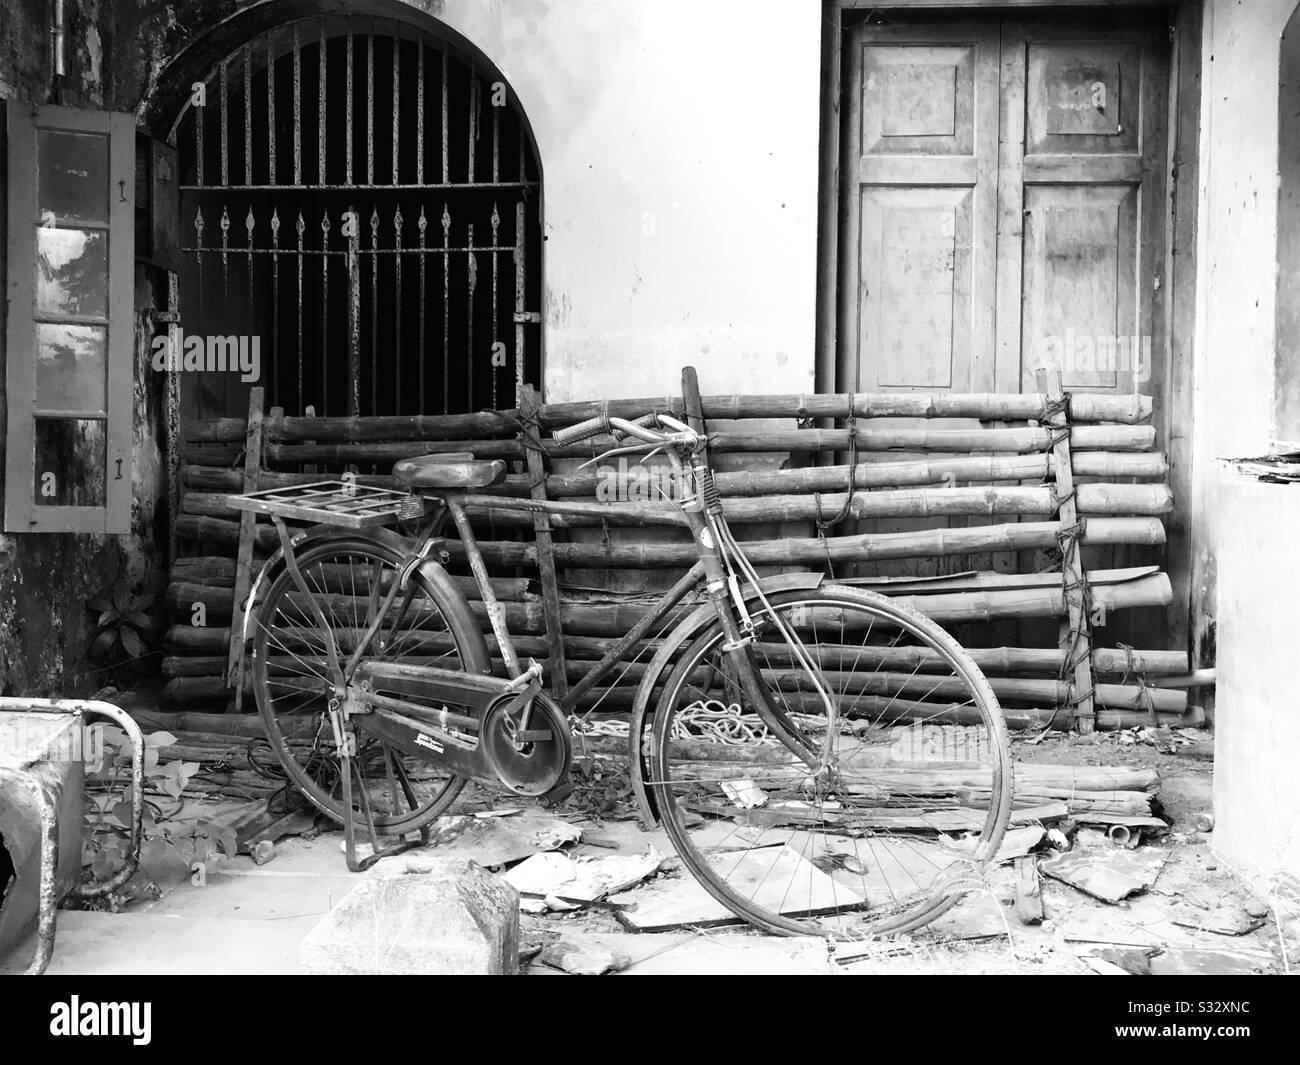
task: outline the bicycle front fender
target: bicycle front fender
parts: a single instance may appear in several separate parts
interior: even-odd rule
[[[651,826],[659,821],[657,808],[646,784],[647,772],[642,745],[645,732],[652,724],[651,696],[660,679],[667,671],[677,653],[718,619],[713,603],[705,603],[693,611],[670,632],[650,662],[635,692],[629,726],[629,758],[631,781],[642,821]],[[823,573],[807,572],[774,575],[761,579],[757,585],[747,584],[741,587],[741,595],[747,606],[757,601],[760,590],[767,596],[778,592],[816,589],[828,580]]]

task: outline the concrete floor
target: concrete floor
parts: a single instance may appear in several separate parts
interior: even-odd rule
[[[1168,862],[1150,892],[1111,907],[1047,878],[1042,890],[1048,921],[1038,928],[1020,925],[1011,906],[1015,880],[1011,865],[989,874],[986,893],[970,896],[935,925],[911,937],[832,955],[822,940],[780,940],[740,928],[686,930],[648,935],[628,935],[608,912],[520,917],[522,941],[561,934],[616,947],[631,959],[627,974],[654,973],[1083,973],[1093,971],[1087,956],[1158,945],[1171,958],[1250,971],[1281,971],[1285,966],[1273,922],[1240,937],[1184,928],[1187,896],[1239,898],[1244,888],[1213,855],[1208,838],[1190,831],[1190,818],[1209,801],[1209,766],[1161,767],[1173,824]],[[61,911],[51,974],[289,974],[303,971],[298,954],[303,938],[358,880],[344,867],[340,833],[329,832],[312,839],[283,839],[270,863],[257,867],[250,858],[218,859],[200,879],[181,866],[152,870],[160,895],[131,903],[124,912]],[[663,832],[645,833],[630,821],[592,823],[565,816],[602,840],[602,845],[580,844],[574,854],[644,853],[649,846],[668,856],[673,852]],[[21,971],[31,950],[28,944],[0,963],[0,973]],[[193,803],[186,816],[212,817],[211,804]],[[534,961],[528,972],[547,975],[556,971]]]

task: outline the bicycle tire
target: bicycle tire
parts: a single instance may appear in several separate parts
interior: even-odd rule
[[[280,566],[255,610],[251,663],[252,685],[268,741],[290,781],[314,807],[342,824],[345,814],[338,790],[338,762],[328,752],[330,732],[326,716],[330,689],[323,656],[296,653],[294,648],[323,650],[324,640],[315,645],[298,621],[319,628],[312,611],[290,601],[301,594],[287,566]],[[331,611],[325,619],[351,620],[355,624],[332,626],[337,640],[365,628],[356,615],[346,618],[348,606],[358,610],[358,581],[367,580],[366,604],[377,601],[377,588],[398,572],[408,557],[392,545],[354,532],[317,540],[296,555],[298,567],[318,604],[328,601]],[[400,643],[414,650],[438,649],[445,642],[450,648],[435,657],[439,665],[484,674],[490,672],[490,656],[467,602],[442,568],[425,566],[412,575],[412,603],[420,596],[421,629],[389,634],[390,649]],[[443,814],[458,797],[467,779],[453,773],[424,800],[417,804],[407,765],[418,766],[422,763],[405,755],[398,763],[388,745],[380,743],[386,775],[390,777],[390,812],[375,817],[375,828],[382,835],[403,835],[420,828]],[[297,750],[283,727],[290,711],[304,712],[317,717],[312,751]],[[362,767],[375,752],[367,747],[364,715],[351,721],[358,732],[357,760]],[[331,560],[363,563],[361,573],[353,565],[351,595],[343,595],[346,572],[324,568]],[[399,814],[399,791],[407,799],[408,811]],[[353,809],[354,820],[364,829],[359,812]],[[282,705],[298,695],[301,704]],[[337,585],[341,592],[326,591]]]
[[[745,783],[767,785],[778,795],[776,804],[769,798],[747,811],[717,800],[727,792],[713,780],[702,779],[710,752],[692,739],[689,712],[699,713],[702,685],[714,682],[702,679],[706,656],[720,657],[721,627],[716,622],[688,645],[669,674],[654,710],[649,758],[650,785],[667,832],[683,862],[708,893],[730,911],[756,927],[778,934],[823,935],[839,938],[893,935],[913,931],[936,919],[956,903],[962,892],[937,873],[932,889],[915,891],[905,903],[887,883],[893,901],[878,902],[884,894],[870,878],[886,869],[880,850],[888,855],[893,846],[878,848],[873,841],[888,833],[864,828],[858,837],[844,831],[856,811],[863,826],[884,820],[880,811],[873,812],[862,798],[848,804],[849,814],[830,817],[832,799],[821,810],[823,835],[834,840],[852,839],[854,855],[825,845],[820,852],[811,844],[817,825],[799,830],[787,828],[791,840],[779,848],[786,852],[802,833],[808,837],[797,854],[773,853],[771,869],[783,862],[794,871],[784,894],[776,898],[779,878],[768,891],[768,871],[746,895],[755,878],[749,853],[777,849],[763,844],[767,828],[753,836],[756,826],[779,824],[783,818],[793,825],[806,815],[796,808],[802,800],[779,797],[791,789],[791,765],[774,765],[772,750],[781,750],[780,758],[793,764],[792,753],[771,746],[771,738],[736,745],[751,750],[752,765],[732,752],[715,780],[730,779],[737,788]],[[987,810],[971,853],[954,864],[968,875],[976,875],[997,852],[1009,820],[1014,789],[1007,731],[996,696],[978,667],[950,634],[921,614],[882,595],[845,587],[825,586],[821,589],[775,593],[768,597],[769,606],[752,610],[760,638],[773,632],[772,612],[789,621],[800,607],[832,617],[835,611],[855,611],[910,636],[916,645],[916,655],[949,670],[948,688],[960,683],[969,693],[967,717],[975,716],[978,724],[954,727],[982,729],[983,736],[964,735],[988,769],[989,789]],[[868,627],[850,673],[834,671],[839,700],[853,694],[854,705],[878,706],[869,690],[876,686],[869,673],[855,669],[863,654],[885,660],[899,647],[878,647],[869,643],[875,623]],[[808,691],[814,688],[804,666],[791,671],[766,669],[756,660],[767,696],[793,706],[797,694],[801,711],[809,706]],[[819,860],[826,866],[823,877],[809,870],[808,906],[801,908],[790,895],[796,873],[801,878],[809,865],[820,873]],[[842,660],[846,646],[842,632],[840,644],[824,645],[820,640],[807,649],[824,680],[833,674],[824,667],[823,647],[834,647],[834,654]],[[851,878],[842,873],[855,860],[862,885],[852,892],[845,883],[846,898],[858,900],[839,908],[837,885]],[[853,779],[842,775],[837,786],[868,792],[873,785],[871,773],[855,768]],[[809,689],[783,693],[778,686],[801,672]],[[925,702],[908,700],[894,705],[894,712],[924,713]],[[863,736],[868,736],[890,717],[886,706],[874,722],[868,715]],[[866,838],[874,871],[863,862],[858,840]],[[935,721],[964,709],[967,704],[948,704]],[[823,899],[829,892],[833,905],[814,905],[814,884]],[[925,717],[913,717],[911,728],[919,723],[924,743]],[[732,842],[748,832],[749,846],[741,847]],[[729,832],[717,823],[729,820],[739,827]],[[674,745],[694,748],[674,757]],[[917,850],[910,834],[903,845]],[[860,693],[849,693],[850,684],[861,685]],[[907,854],[891,858],[904,866]],[[902,685],[922,688],[928,681]],[[760,802],[758,794],[752,793],[747,801]],[[731,865],[732,872],[724,876],[723,865]],[[895,801],[898,790],[882,801]],[[836,739],[837,746],[848,746],[846,740]],[[732,861],[735,851],[747,851]],[[916,797],[903,792],[903,800]]]

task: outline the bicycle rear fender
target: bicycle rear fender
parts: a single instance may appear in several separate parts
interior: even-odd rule
[[[411,553],[418,545],[417,538],[404,536],[386,527],[378,526],[362,530],[349,530],[327,524],[318,524],[295,533],[291,538],[295,551],[314,542],[329,539],[372,540],[383,544],[401,554]],[[239,638],[246,644],[251,638],[250,626],[255,612],[252,608],[261,589],[270,585],[279,574],[284,565],[284,550],[279,545],[264,563],[250,589]],[[440,573],[444,573],[442,565],[433,559],[440,557],[444,538],[435,538],[433,556],[420,565],[421,572],[435,569]],[[431,583],[443,580],[429,573]]]
[[[642,738],[652,723],[651,695],[661,676],[666,673],[677,653],[718,619],[713,603],[705,603],[688,615],[667,637],[647,667],[634,696],[629,729],[629,759],[631,780],[641,820],[647,824],[657,824],[659,820],[657,808],[646,784],[647,772],[642,749]],[[750,584],[742,586],[741,595],[748,606],[757,600],[759,591],[769,595],[778,592],[819,588],[827,579],[824,574],[810,572],[775,575],[761,579],[757,586]]]

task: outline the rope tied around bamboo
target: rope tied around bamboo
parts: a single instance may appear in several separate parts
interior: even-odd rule
[[[846,520],[851,513],[854,494],[857,489],[856,472],[858,453],[858,427],[854,393],[846,394],[848,412],[845,426],[848,434],[848,447],[849,460],[847,492],[839,514],[828,522],[823,516],[821,492],[814,492],[814,499],[817,517],[815,522],[819,539],[825,542],[827,533],[831,532]],[[828,575],[834,578],[833,566],[828,549],[827,554],[827,563]]]
[[[1139,690],[1139,698],[1150,717],[1152,727],[1159,727],[1159,722],[1151,692],[1157,690],[1148,680],[1146,670],[1137,664],[1134,648],[1130,645],[1117,642],[1117,649],[1124,651],[1126,658],[1125,670],[1120,683],[1125,684],[1132,682]]]

